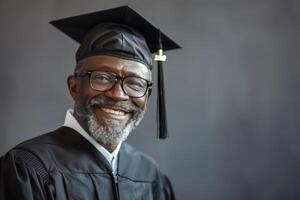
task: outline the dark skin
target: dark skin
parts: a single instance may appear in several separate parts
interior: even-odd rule
[[[151,88],[147,91],[146,95],[140,98],[132,98],[124,93],[121,87],[120,81],[117,81],[113,88],[111,90],[104,92],[100,92],[95,90],[90,87],[89,79],[88,76],[84,77],[77,77],[70,75],[67,80],[69,91],[71,95],[75,102],[80,102],[81,104],[84,102],[88,102],[95,97],[100,98],[104,96],[108,98],[117,102],[128,102],[133,104],[139,108],[144,109],[147,100],[151,93]],[[108,71],[123,77],[125,76],[132,75],[138,76],[151,81],[151,71],[143,64],[135,61],[123,59],[116,57],[104,55],[94,55],[96,56],[91,56],[84,59],[79,62],[75,70],[84,71],[103,70]],[[118,107],[111,107],[111,106],[104,109],[109,109],[112,111],[121,111],[125,115],[118,116],[113,113],[106,112],[101,109],[93,109],[93,113],[95,114],[97,121],[100,126],[106,126],[105,119],[110,118],[118,121],[121,126],[125,125],[128,120],[129,120],[133,113]],[[74,116],[82,127],[88,132],[87,122],[74,112]],[[118,144],[100,144],[110,152],[114,151]]]

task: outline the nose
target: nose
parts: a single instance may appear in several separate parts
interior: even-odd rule
[[[129,100],[129,96],[128,95],[124,93],[123,89],[122,89],[120,80],[118,80],[115,84],[110,90],[105,93],[105,95],[117,101],[124,101]]]

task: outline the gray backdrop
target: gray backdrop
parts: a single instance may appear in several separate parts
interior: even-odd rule
[[[123,1],[116,0],[0,0],[0,10],[1,116],[0,156],[15,145],[24,140],[52,130],[62,125],[66,110],[74,104],[67,91],[66,78],[75,67],[74,54],[77,44],[48,24],[49,20],[129,4],[183,46],[182,50],[169,52],[165,70],[166,76],[168,120],[171,138],[165,141],[155,139],[155,110],[156,92],[151,98],[147,115],[139,128],[131,135],[129,142],[150,155],[158,162],[162,170],[167,173],[173,182],[178,199],[237,200],[283,200],[300,199],[300,159],[299,133],[300,127],[300,84],[299,52],[300,48],[300,4],[298,0],[201,0],[195,1],[169,0],[165,1],[149,0]]]

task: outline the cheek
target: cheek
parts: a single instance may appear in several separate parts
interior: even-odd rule
[[[133,99],[132,101],[138,108],[143,109],[144,109],[146,102],[146,97],[147,99],[146,95],[145,97]]]
[[[78,101],[82,104],[86,104],[93,98],[99,95],[100,94],[96,91],[92,89],[91,88],[84,85],[82,85],[80,89],[77,101]]]

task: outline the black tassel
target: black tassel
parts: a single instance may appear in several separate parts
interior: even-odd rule
[[[160,139],[164,139],[168,137],[167,122],[167,116],[165,98],[164,81],[164,77],[163,64],[166,59],[166,55],[163,55],[161,37],[160,30],[159,32],[159,47],[158,54],[155,60],[157,60],[157,79],[158,83],[157,102],[157,124],[158,138]]]
[[[157,64],[158,70],[157,68],[158,77],[157,75],[158,82],[158,86],[157,105],[157,119],[158,131],[158,135],[159,139],[163,139],[167,138],[168,134],[167,127],[167,116],[165,100],[164,81],[163,62],[159,61]]]

